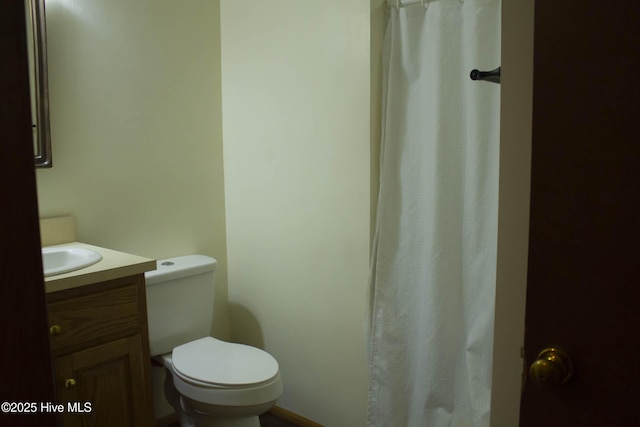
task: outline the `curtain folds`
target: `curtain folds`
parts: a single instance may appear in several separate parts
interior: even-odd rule
[[[384,43],[383,108],[379,204],[371,267],[370,380],[368,425],[373,426],[489,426],[497,233],[498,160],[500,85],[469,80],[469,72],[475,68],[490,70],[500,66],[500,0],[431,0],[427,10],[419,5],[398,9],[390,9]]]

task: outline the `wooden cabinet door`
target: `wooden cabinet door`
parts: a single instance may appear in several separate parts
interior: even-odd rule
[[[59,400],[64,406],[63,423],[65,427],[114,427],[141,427],[153,425],[148,394],[145,389],[144,362],[141,335],[136,335],[118,340],[56,358],[55,363],[56,378]]]

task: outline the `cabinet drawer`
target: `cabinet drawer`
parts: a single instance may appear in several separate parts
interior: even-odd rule
[[[48,312],[49,324],[52,329],[50,339],[53,353],[57,354],[91,346],[119,337],[130,335],[139,332],[140,324],[138,300],[138,290],[135,284],[125,286],[48,303]]]

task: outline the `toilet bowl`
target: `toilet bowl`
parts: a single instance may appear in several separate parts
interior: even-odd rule
[[[225,342],[209,336],[213,311],[214,274],[217,264],[215,259],[200,255],[192,255],[158,261],[158,270],[146,273],[147,306],[151,355],[166,368],[165,396],[176,412],[182,427],[260,427],[258,416],[273,407],[283,388],[277,361],[265,351],[247,345]]]

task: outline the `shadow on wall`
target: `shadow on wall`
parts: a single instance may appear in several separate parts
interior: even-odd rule
[[[245,307],[239,304],[233,303],[229,303],[228,307],[231,327],[231,341],[237,343],[245,344],[259,348],[264,350],[264,339],[262,330],[256,317]]]

